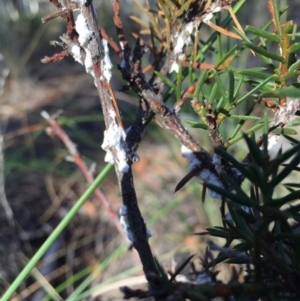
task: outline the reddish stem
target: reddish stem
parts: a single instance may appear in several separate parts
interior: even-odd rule
[[[77,149],[75,144],[71,141],[69,137],[59,124],[57,123],[55,119],[51,117],[48,113],[44,111],[42,115],[49,123],[54,134],[58,136],[65,146],[69,152],[74,162],[82,172],[88,183],[92,183],[94,181],[94,177],[93,177],[85,163],[82,159]],[[124,232],[122,227],[120,224],[119,219],[116,213],[112,209],[110,204],[106,198],[100,190],[96,189],[94,192],[95,195],[100,202],[108,212],[112,220],[116,227],[123,237],[127,237]]]

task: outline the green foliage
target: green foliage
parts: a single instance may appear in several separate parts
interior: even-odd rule
[[[185,95],[186,83],[195,90],[188,96],[199,120],[185,119],[188,126],[209,132],[211,127],[207,116],[213,116],[216,128],[220,130],[222,126],[226,128],[227,134],[222,140],[222,147],[215,148],[215,152],[243,178],[246,185],[241,186],[224,171],[221,174],[228,187],[222,187],[207,183],[202,184],[221,195],[227,209],[222,214],[223,226],[206,228],[207,232],[200,234],[224,239],[223,248],[216,258],[207,263],[204,269],[208,270],[221,262],[234,263],[247,267],[247,283],[278,286],[277,292],[271,289],[266,293],[262,290],[254,295],[258,298],[263,295],[272,300],[299,299],[297,284],[300,280],[300,238],[295,226],[300,222],[299,210],[300,186],[296,180],[300,162],[300,143],[289,135],[297,135],[297,130],[291,126],[299,125],[299,119],[291,121],[289,127],[269,128],[270,123],[274,125],[272,114],[266,109],[260,99],[269,98],[265,104],[283,107],[287,97],[300,98],[299,83],[296,82],[299,77],[299,60],[291,62],[292,55],[300,49],[300,43],[296,41],[296,26],[292,21],[282,22],[280,18],[287,8],[280,11],[275,0],[273,0],[273,19],[262,28],[247,26],[244,33],[236,29],[242,43],[227,49],[219,40],[219,35],[212,34],[206,43],[189,57],[190,67],[180,67],[176,78],[172,81],[158,72],[154,72],[169,88],[166,100],[172,98],[178,100]],[[280,149],[276,157],[270,158],[268,148],[270,135],[278,136],[283,135],[294,145],[290,149],[284,152]],[[213,69],[197,71],[192,66],[194,56],[202,62],[205,62],[205,54],[209,49],[215,54],[216,60]],[[239,66],[239,59],[245,51],[251,51],[260,62],[260,67],[246,68]],[[240,163],[229,149],[242,139],[247,146],[247,156]],[[259,115],[257,113],[258,105],[263,109]],[[198,296],[198,300],[207,300],[203,296]],[[261,136],[260,142],[256,141],[255,137]],[[281,49],[279,54],[277,48]]]
[[[233,165],[250,183],[250,189],[248,194],[224,174],[225,179],[231,184],[232,192],[212,185],[205,184],[210,188],[221,194],[228,205],[229,213],[223,217],[224,227],[208,228],[207,233],[212,236],[225,238],[224,246],[234,245],[233,249],[247,251],[248,259],[239,259],[239,264],[249,264],[249,260],[253,264],[248,271],[251,281],[259,283],[266,283],[271,281],[275,283],[287,282],[292,286],[291,295],[297,296],[295,285],[300,276],[299,255],[300,240],[299,235],[294,229],[290,221],[299,222],[299,205],[294,202],[300,199],[299,185],[295,183],[285,183],[290,174],[298,171],[297,166],[300,162],[300,142],[291,149],[284,153],[279,153],[275,159],[269,160],[264,151],[257,147],[256,141],[244,135],[248,146],[251,159],[250,163],[246,166],[238,161],[222,149],[217,149],[216,152]],[[220,253],[214,261],[218,262],[223,261],[234,262],[236,258]],[[278,196],[279,189],[283,185],[288,188],[283,197]],[[282,297],[283,293],[278,290],[278,297]],[[243,242],[237,245],[237,240]],[[286,160],[290,163],[283,165]]]

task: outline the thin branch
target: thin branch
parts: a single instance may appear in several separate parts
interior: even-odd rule
[[[74,10],[78,8],[78,6],[77,2],[72,2],[69,0],[67,0],[67,4],[68,5],[64,6],[57,0],[49,0],[57,9],[57,11],[46,16],[42,18],[42,22],[45,23],[54,19],[58,17],[62,17],[67,24],[67,34],[70,38],[74,38],[76,34],[75,29],[74,30],[75,26],[74,20],[73,11]]]
[[[186,102],[189,96],[193,94],[195,92],[196,88],[197,82],[194,82],[191,86],[187,88],[183,94],[181,99],[177,101],[174,105],[174,112],[179,113],[179,112],[183,106]]]
[[[65,57],[69,55],[69,52],[65,50],[65,51],[60,52],[55,54],[50,57],[46,56],[42,59],[41,58],[41,62],[46,64],[47,63],[60,61],[64,59]]]
[[[122,22],[120,16],[120,4],[119,6],[120,0],[113,0],[113,10],[114,14],[113,18],[114,22],[116,28],[119,41],[122,49],[126,48],[128,44],[124,34]]]

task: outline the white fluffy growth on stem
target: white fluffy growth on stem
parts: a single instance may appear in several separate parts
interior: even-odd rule
[[[219,4],[217,3],[212,3],[210,9],[210,13],[209,13],[204,17],[203,21],[204,23],[208,23],[212,18],[214,13],[220,12],[221,10],[221,8]]]
[[[198,177],[206,183],[208,183],[221,188],[225,188],[224,187],[219,178],[213,173],[209,170],[207,169],[203,169],[198,175]],[[221,201],[222,201],[222,196],[218,193],[210,189],[208,189],[209,195],[213,198],[215,198]]]
[[[123,205],[120,209],[119,211],[120,217],[120,223],[122,226],[128,238],[131,242],[134,242],[134,236],[131,228],[129,224],[128,217],[128,210],[127,206]],[[149,229],[146,229],[146,235],[147,239],[153,236]]]
[[[81,56],[81,50],[79,46],[74,44],[71,49],[71,51],[72,55],[75,60],[76,61],[81,64],[83,64]]]
[[[124,231],[126,234],[128,238],[131,242],[134,242],[134,236],[129,224],[128,217],[128,210],[127,206],[123,205],[120,209],[119,213],[120,215],[120,223],[123,227]]]
[[[107,153],[105,157],[105,162],[114,163],[113,156],[110,150],[113,147],[116,151],[116,157],[118,166],[118,170],[123,173],[128,172],[129,166],[127,162],[126,145],[126,134],[123,128],[119,126],[116,122],[116,116],[114,111],[109,111],[112,121],[109,126],[104,132],[104,140],[102,146],[101,146]]]
[[[189,22],[180,32],[176,32],[172,37],[172,41],[174,45],[174,52],[175,56],[177,56],[176,60],[173,62],[169,72],[170,73],[174,71],[178,74],[179,66],[178,61],[184,60],[186,56],[184,52],[184,46],[192,44],[192,41],[190,36],[193,31],[194,27],[194,26],[193,22]]]
[[[113,66],[111,60],[110,60],[108,44],[107,40],[102,39],[102,42],[104,50],[104,57],[102,61],[101,60],[102,67],[101,65],[101,70],[104,77],[109,83],[110,80],[112,75],[111,70]]]
[[[89,30],[87,21],[83,15],[81,14],[79,14],[76,20],[75,25],[76,30],[79,35],[78,41],[82,47],[85,47],[93,36],[94,34],[94,32]]]
[[[201,164],[201,163],[195,155],[190,149],[183,145],[181,147],[181,152],[182,156],[190,161],[189,171],[193,170],[196,166],[200,166]]]
[[[89,42],[92,38],[94,34],[94,32],[89,30],[87,21],[83,15],[79,14],[76,20],[75,25],[76,31],[78,32],[79,36],[78,40],[80,44],[80,46],[84,49],[85,53],[85,59],[83,63],[80,52],[80,48],[78,45],[74,45],[71,50],[74,59],[78,62],[82,64],[84,63],[85,68],[87,73],[91,74],[95,78],[94,74],[92,58],[91,53],[88,48],[88,44]]]
[[[87,21],[85,17],[81,14],[79,14],[76,20],[75,25],[76,30],[79,35],[78,41],[79,41],[81,47],[83,47],[86,53],[86,58],[84,64],[86,68],[86,72],[94,76],[92,59],[91,54],[87,46],[90,40],[91,40],[95,33],[89,29]],[[101,68],[102,74],[101,79],[104,79],[109,82],[112,75],[111,70],[113,65],[110,59],[109,52],[108,43],[106,39],[102,39],[102,44],[104,52],[104,57],[101,61]],[[81,62],[77,59],[79,58],[77,49],[74,49],[73,55],[75,60]]]
[[[197,176],[202,180],[205,182],[221,188],[225,188],[224,187],[219,178],[213,173],[208,169],[202,169]],[[197,168],[201,167],[202,164],[192,151],[188,148],[182,144],[181,148],[181,152],[183,157],[188,159],[190,162],[189,171],[193,170]],[[217,199],[222,200],[222,199],[221,195],[210,189],[208,191],[210,196]]]

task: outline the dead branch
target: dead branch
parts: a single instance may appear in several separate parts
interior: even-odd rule
[[[47,56],[42,59],[41,62],[46,64],[47,63],[60,61],[64,59],[65,57],[69,55],[69,52],[65,50],[66,51],[63,51],[59,53],[57,53],[50,57]]]
[[[58,17],[60,17],[64,19],[64,20],[67,24],[67,35],[71,38],[75,38],[73,37],[77,34],[76,33],[74,29],[75,26],[73,13],[72,12],[73,10],[78,8],[78,6],[77,2],[73,1],[67,0],[67,4],[68,5],[64,6],[57,0],[49,0],[57,9],[57,11],[46,16],[42,18],[42,22],[45,23],[50,21]]]

